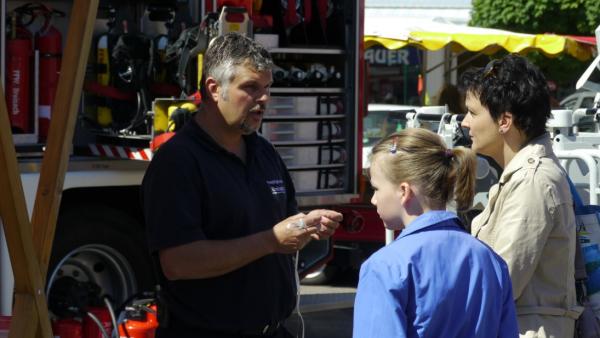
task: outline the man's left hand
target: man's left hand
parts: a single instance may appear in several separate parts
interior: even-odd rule
[[[311,210],[304,218],[305,222],[308,226],[319,226],[319,230],[315,233],[310,236],[316,240],[321,240],[329,238],[335,231],[339,227],[340,223],[343,219],[343,217],[341,213],[332,210],[322,209]]]

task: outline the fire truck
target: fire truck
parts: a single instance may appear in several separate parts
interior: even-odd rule
[[[154,148],[173,130],[179,113],[191,114],[199,101],[193,96],[197,89],[201,56],[210,37],[230,30],[250,35],[269,49],[275,64],[271,98],[260,132],[271,141],[287,165],[295,185],[300,209],[331,208],[348,203],[360,196],[360,187],[363,102],[363,0],[188,1],[184,0],[158,1],[100,1],[91,49],[81,53],[90,53],[72,147],[65,178],[46,286],[49,307],[54,316],[67,315],[89,294],[107,295],[115,305],[123,304],[154,289],[156,280],[146,245],[140,195],[140,185]],[[60,67],[62,42],[72,13],[70,2],[50,0],[32,3],[19,0],[1,0],[1,71],[27,207],[31,216],[38,184],[46,134]],[[7,315],[11,313],[14,280],[5,240],[3,236],[0,257],[0,313]],[[300,269],[306,273],[332,257],[332,243],[320,241],[310,244],[301,254]],[[350,230],[354,224],[346,222],[341,226]]]

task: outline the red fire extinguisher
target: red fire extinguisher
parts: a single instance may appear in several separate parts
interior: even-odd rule
[[[44,15],[45,21],[43,27],[36,33],[35,40],[35,45],[39,52],[39,93],[38,110],[39,136],[40,142],[44,142],[47,138],[51,112],[54,101],[59,78],[62,52],[62,38],[61,34],[52,24],[53,17],[64,16],[62,12],[48,8],[42,5],[41,15]]]
[[[52,322],[52,329],[54,338],[82,338],[82,323],[74,319],[60,319]]]
[[[158,321],[156,315],[157,305],[152,305],[145,310],[139,310],[133,311],[140,315],[132,316],[119,325],[119,333],[121,337],[138,338],[154,338],[156,329],[158,326]]]
[[[28,133],[32,131],[31,124],[30,84],[31,78],[31,72],[30,67],[32,56],[32,38],[31,34],[28,30],[18,23],[18,14],[15,10],[11,17],[11,36],[7,39],[6,44],[7,55],[6,56],[6,76],[5,80],[6,88],[6,98],[10,121],[13,131],[17,133]]]

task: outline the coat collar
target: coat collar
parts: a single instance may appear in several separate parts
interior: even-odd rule
[[[552,153],[552,145],[549,133],[545,133],[542,135],[535,138],[526,144],[515,156],[508,164],[504,170],[500,178],[499,183],[502,184],[506,183],[515,172],[524,167],[531,167],[536,168],[541,157],[545,157]]]
[[[535,168],[539,165],[541,157],[546,157],[553,154],[550,135],[547,133],[533,139],[522,148],[508,164],[502,173],[498,183],[491,187],[488,197],[489,197],[488,204],[481,214],[475,218],[471,225],[472,234],[477,237],[482,229],[488,222],[502,186],[510,180],[513,174],[522,168]]]

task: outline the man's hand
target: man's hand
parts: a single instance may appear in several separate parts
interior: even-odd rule
[[[312,211],[305,215],[301,213],[287,218],[274,226],[273,231],[276,241],[275,252],[282,253],[293,253],[301,249],[312,239],[318,240],[327,238],[332,235],[339,226],[339,223],[342,219],[342,215],[336,211],[322,209]]]
[[[312,219],[319,228],[319,230],[315,233],[310,236],[316,240],[320,240],[329,238],[336,230],[339,227],[340,223],[343,219],[343,217],[341,213],[332,210],[322,209],[317,209],[308,213],[305,217],[310,223]]]
[[[287,218],[274,226],[273,231],[276,241],[275,252],[280,253],[287,253],[285,254],[293,253],[303,248],[311,239],[311,234],[316,234],[319,230],[317,226],[308,224],[304,214],[300,213],[298,214]]]

